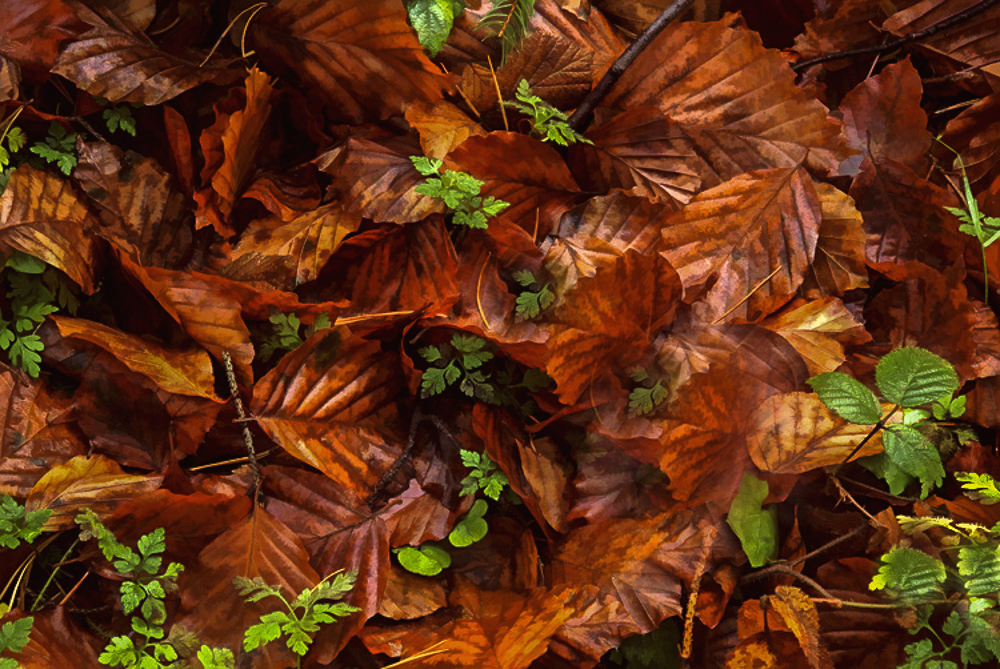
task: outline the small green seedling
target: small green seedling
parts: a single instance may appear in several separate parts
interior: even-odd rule
[[[79,304],[67,282],[53,269],[40,260],[16,250],[7,260],[0,274],[0,284],[5,283],[12,313],[11,320],[5,320],[0,312],[0,349],[6,351],[12,365],[25,371],[34,378],[39,376],[41,359],[40,352],[44,350],[44,345],[37,331],[48,315],[59,310],[60,306],[74,313]]]
[[[505,487],[510,484],[508,477],[490,457],[486,452],[482,453],[461,449],[460,454],[463,464],[472,470],[460,483],[462,487],[460,492],[462,496],[474,494],[480,490],[488,497],[494,500],[498,500]]]
[[[69,133],[60,123],[53,121],[50,126],[48,135],[43,142],[37,142],[30,148],[31,152],[41,157],[48,163],[55,163],[65,175],[69,175],[77,163],[75,148],[77,133]]]
[[[28,644],[34,618],[30,616],[26,616],[17,620],[4,623],[0,629],[0,653],[8,651],[19,652]],[[15,669],[19,666],[15,659],[9,658],[0,658],[0,669]]]
[[[416,187],[416,192],[443,200],[447,208],[454,212],[451,220],[453,224],[476,229],[486,229],[488,218],[496,216],[510,204],[491,196],[484,198],[479,196],[483,182],[466,173],[448,170],[441,174],[442,161],[420,156],[411,156],[410,158],[416,170],[422,175],[430,178],[424,183]]]
[[[338,572],[325,578],[313,588],[303,590],[291,603],[284,597],[279,587],[269,585],[260,578],[234,577],[234,583],[240,595],[245,597],[248,602],[255,602],[268,597],[278,598],[286,610],[267,613],[261,616],[261,622],[248,628],[245,633],[243,647],[247,652],[283,637],[288,648],[298,655],[301,667],[301,657],[307,653],[321,624],[331,623],[361,609],[357,607],[340,601],[354,588],[357,573]]]
[[[568,117],[565,113],[550,105],[540,98],[532,93],[531,88],[526,79],[521,79],[516,91],[516,101],[503,101],[503,105],[515,108],[520,112],[531,119],[532,129],[532,134],[547,142],[553,142],[562,146],[567,146],[578,142],[592,144],[593,142],[581,135],[568,124]]]
[[[829,372],[812,377],[807,382],[830,410],[851,423],[874,426],[865,438],[843,462],[849,461],[873,435],[881,431],[885,452],[867,459],[862,463],[887,482],[893,494],[901,494],[906,485],[915,477],[921,481],[921,498],[926,497],[932,487],[941,485],[945,474],[940,453],[935,445],[918,428],[918,424],[930,417],[930,413],[916,408],[922,405],[933,403],[940,407],[937,412],[957,410],[963,405],[952,397],[959,386],[958,376],[950,363],[927,350],[917,347],[904,347],[891,352],[880,360],[875,371],[877,387],[884,398],[895,406],[883,417],[880,403],[874,393],[858,381],[841,372]],[[889,418],[902,408],[903,422],[887,425]]]
[[[266,361],[279,349],[289,351],[294,350],[317,331],[330,328],[332,324],[328,314],[322,313],[316,316],[313,323],[305,328],[304,335],[300,335],[301,321],[294,313],[288,314],[278,312],[270,315],[269,320],[273,327],[273,333],[264,340],[260,347],[259,354],[260,359]]]
[[[490,402],[494,400],[495,390],[489,382],[489,377],[480,370],[482,365],[493,358],[494,354],[486,349],[487,341],[477,336],[456,334],[451,338],[451,353],[447,358],[437,346],[428,346],[417,351],[425,361],[434,365],[423,372],[421,382],[421,397],[427,397],[439,394],[460,380],[459,386],[464,394]]]
[[[474,502],[472,507],[456,524],[448,536],[449,542],[457,548],[467,547],[483,539],[488,532],[488,524],[483,517],[488,509],[488,505],[485,500],[479,499]]]
[[[0,194],[5,189],[14,167],[11,165],[13,154],[17,153],[26,144],[26,138],[23,132],[19,127],[13,126],[14,115],[13,114],[0,135]]]
[[[19,504],[9,495],[3,494],[0,498],[0,546],[9,549],[16,549],[22,542],[30,544],[41,534],[44,524],[52,513],[52,509],[43,509],[27,512],[24,506]]]
[[[431,544],[426,544],[419,547],[405,546],[394,551],[401,566],[412,573],[427,576],[436,576],[451,565],[451,556],[446,550]]]
[[[964,233],[974,237],[980,242],[984,276],[984,304],[988,305],[989,287],[986,249],[1000,238],[1000,218],[984,216],[978,207],[978,203],[972,193],[971,186],[960,154],[938,138],[939,142],[955,154],[957,163],[962,174],[963,186],[961,194],[964,204],[964,209],[951,207],[944,208],[962,221],[959,230]]]
[[[117,105],[117,106],[105,109],[102,114],[107,126],[109,132],[114,132],[120,129],[135,138],[137,130],[136,122],[129,107],[124,105]]]
[[[669,392],[663,385],[660,379],[653,380],[647,371],[639,366],[629,370],[629,375],[633,382],[637,384],[629,393],[629,410],[632,414],[640,416],[651,413],[658,407],[663,404],[669,396]]]
[[[551,306],[555,300],[555,295],[550,288],[550,283],[543,283],[537,280],[533,272],[525,269],[514,272],[514,278],[524,290],[517,296],[515,311],[518,318],[522,320],[532,319],[538,317],[540,313]]]

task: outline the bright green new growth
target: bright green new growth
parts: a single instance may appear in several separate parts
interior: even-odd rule
[[[24,370],[33,377],[39,377],[41,358],[39,352],[45,349],[38,331],[46,316],[59,310],[60,306],[75,314],[78,303],[68,285],[56,271],[40,260],[16,250],[6,262],[0,275],[8,287],[7,296],[10,301],[12,313],[11,320],[5,320],[0,312],[0,349],[6,351],[12,365]]]
[[[9,495],[0,495],[0,546],[9,549],[16,549],[22,541],[28,544],[32,543],[42,532],[42,527],[52,513],[52,509],[42,509],[30,512],[26,511],[25,507],[19,504]]]
[[[75,144],[78,133],[68,133],[64,127],[57,122],[53,121],[50,126],[48,135],[43,142],[37,142],[30,148],[31,152],[41,157],[48,163],[56,163],[59,168],[65,175],[69,175],[77,163],[77,157],[75,153]]]
[[[517,296],[515,311],[517,318],[524,320],[536,318],[543,311],[552,305],[555,300],[555,295],[550,289],[550,283],[542,283],[537,280],[533,272],[525,269],[514,273],[514,279],[525,289]]]
[[[29,616],[5,623],[0,628],[0,654],[7,651],[20,652],[28,644],[34,618]],[[8,658],[0,658],[0,669],[15,669],[18,665],[14,659]]]
[[[917,406],[934,402],[936,413],[957,411],[965,405],[951,397],[959,386],[958,376],[950,363],[929,351],[916,347],[904,347],[891,352],[880,360],[875,371],[877,387],[884,398],[895,405],[889,415],[903,408],[904,420],[902,424],[885,425],[878,399],[872,391],[856,380],[840,372],[829,372],[812,377],[808,382],[829,409],[849,422],[866,425],[875,425],[873,432],[881,428],[885,453],[865,460],[864,465],[888,483],[893,494],[900,494],[913,476],[921,481],[921,498],[926,497],[932,487],[941,485],[945,474],[939,450],[915,425],[930,417],[930,412],[914,410]]]
[[[649,383],[653,380],[645,368],[637,367],[629,370],[629,375],[633,382],[646,385],[638,385],[632,389],[629,395],[629,410],[632,414],[641,416],[651,413],[669,397],[669,391],[662,385],[662,380],[658,379],[650,387]]]
[[[938,138],[940,143],[954,153],[962,175],[964,208],[944,207],[948,212],[953,214],[962,222],[959,227],[959,231],[974,237],[980,242],[984,275],[984,304],[988,305],[989,289],[987,261],[985,253],[986,248],[1000,238],[1000,218],[984,216],[980,211],[976,200],[972,193],[970,183],[960,154]]]
[[[757,569],[778,556],[778,537],[777,508],[774,504],[762,507],[770,489],[767,483],[746,472],[743,478],[740,490],[731,504],[727,517],[727,523],[739,539],[752,567]]]
[[[407,0],[406,4],[409,20],[412,26],[416,30],[419,42],[425,47],[431,57],[435,57],[447,40],[452,28],[454,20],[465,8],[464,0]]]
[[[494,500],[498,500],[505,487],[510,483],[506,475],[490,457],[486,452],[481,453],[461,449],[460,454],[463,464],[473,470],[460,482],[462,486],[460,494],[462,496],[473,494],[481,489],[486,496]]]
[[[290,351],[302,345],[304,341],[318,331],[329,328],[332,324],[328,314],[322,313],[317,316],[312,324],[306,327],[304,335],[300,335],[301,321],[294,313],[288,314],[278,312],[270,315],[269,320],[273,327],[273,334],[265,339],[261,345],[259,351],[260,359],[266,361],[279,349]]]
[[[0,194],[5,189],[13,169],[11,162],[12,155],[18,152],[26,144],[26,137],[21,129],[12,125],[13,119],[10,120],[0,135]],[[6,147],[3,145],[6,140]]]
[[[888,589],[894,596],[907,602],[918,602],[940,598],[942,594],[942,586],[947,576],[945,566],[941,561],[913,548],[905,547],[897,547],[882,556],[879,571],[872,579],[869,588],[873,590]]]
[[[485,28],[490,32],[489,36],[495,36],[500,40],[502,52],[502,63],[506,61],[508,55],[525,37],[528,31],[530,21],[534,14],[534,0],[498,0],[493,3],[492,7],[479,21],[476,29]]]
[[[416,187],[416,192],[443,200],[447,208],[453,211],[452,223],[478,229],[487,229],[487,218],[495,216],[508,207],[508,203],[490,196],[485,199],[479,196],[483,182],[466,173],[447,170],[441,175],[442,161],[420,156],[409,157],[417,171],[422,175],[430,178],[424,183]]]
[[[963,484],[963,488],[967,496],[989,506],[1000,502],[1000,490],[995,479],[991,476],[987,474],[981,474],[969,472],[956,472],[955,479]]]
[[[543,141],[551,141],[563,146],[579,142],[593,144],[593,142],[581,135],[568,124],[568,116],[564,113],[533,94],[526,79],[521,79],[516,92],[517,101],[502,101],[503,105],[516,108],[521,113],[531,118],[532,128],[532,133],[537,136]]]
[[[474,502],[472,507],[456,524],[448,536],[449,542],[457,548],[466,547],[483,539],[488,532],[488,525],[483,517],[488,509],[487,501],[479,499]]]
[[[282,595],[280,587],[268,585],[259,577],[252,578],[235,577],[233,581],[240,595],[245,597],[248,602],[255,602],[268,597],[276,597],[284,606],[287,611],[276,611],[262,615],[259,623],[252,626],[245,631],[243,647],[247,652],[285,636],[288,648],[301,657],[305,655],[313,641],[313,636],[323,623],[331,623],[361,609],[352,605],[338,601],[348,594],[354,586],[357,574],[338,572],[327,577],[311,589],[304,589],[291,603]]]
[[[400,565],[408,571],[425,576],[435,576],[451,565],[451,557],[447,551],[439,547],[429,544],[418,547],[407,546],[394,550]]]

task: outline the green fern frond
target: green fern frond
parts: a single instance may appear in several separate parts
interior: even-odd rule
[[[493,3],[492,7],[479,21],[477,29],[483,28],[489,31],[489,37],[495,37],[500,40],[502,52],[502,64],[511,51],[518,46],[525,37],[529,29],[529,23],[535,12],[534,5],[534,0],[501,0]]]

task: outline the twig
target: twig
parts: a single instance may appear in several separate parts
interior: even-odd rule
[[[248,458],[253,480],[251,487],[248,491],[248,495],[257,503],[259,499],[261,484],[261,474],[251,432],[247,420],[247,415],[240,397],[234,369],[229,351],[222,351],[228,382],[241,427],[248,454]]]
[[[857,502],[854,498],[842,485],[834,472],[830,474],[830,476],[841,495],[845,499],[846,499],[862,512],[870,521],[873,527],[878,527],[882,526],[864,507]]]
[[[827,551],[840,544],[856,536],[869,527],[869,524],[861,524],[847,534],[841,535],[812,551],[788,563],[792,566],[800,564],[817,555]]]
[[[813,579],[795,570],[787,562],[781,562],[769,566],[761,570],[743,576],[740,580],[741,583],[750,582],[762,579],[773,574],[781,574],[790,576],[797,580],[808,585],[825,598],[834,599],[836,598]]]
[[[695,0],[676,0],[663,11],[635,40],[612,65],[594,89],[590,92],[568,120],[569,126],[579,132],[596,106],[610,91],[613,86],[638,56],[666,26],[677,18],[693,4]]]
[[[910,42],[929,37],[958,23],[977,15],[988,9],[1000,0],[983,0],[977,4],[952,16],[926,28],[906,35],[893,41],[877,45],[826,54],[802,61],[793,65],[792,70],[797,73],[815,64],[857,56],[883,53],[891,51]]]

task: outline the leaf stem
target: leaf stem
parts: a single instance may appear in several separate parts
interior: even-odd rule
[[[850,461],[868,442],[878,431],[884,428],[890,418],[901,408],[901,404],[896,404],[890,412],[876,423],[872,429],[856,447],[837,465],[831,474],[835,477],[843,465]]]

